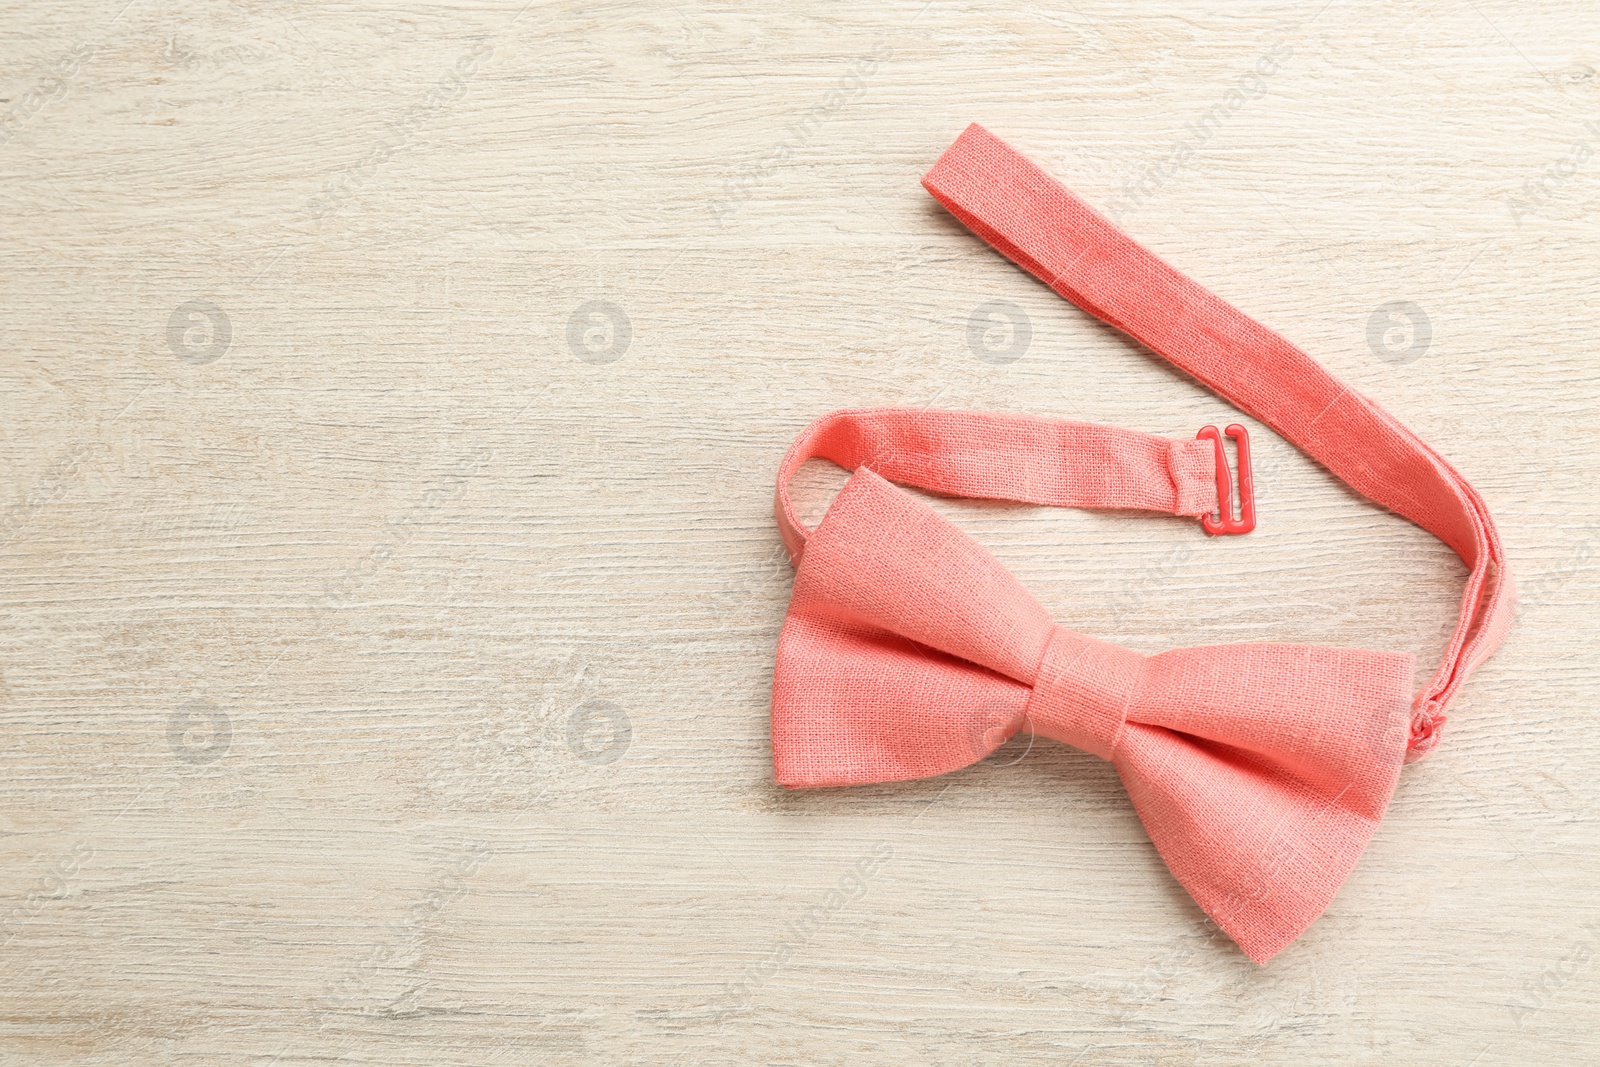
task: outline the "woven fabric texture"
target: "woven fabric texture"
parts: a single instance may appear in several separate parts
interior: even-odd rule
[[[1082,309],[1120,329],[1271,427],[1361,494],[1416,523],[1448,544],[1470,569],[1458,622],[1439,668],[1416,699],[1409,753],[1415,760],[1436,746],[1448,704],[1472,670],[1502,643],[1515,615],[1515,590],[1495,526],[1481,497],[1459,472],[1373,401],[1353,391],[1300,349],[1169,266],[1012,148],[975,123],[958,138],[923,179],[924,187],[971,230]]]
[[[841,786],[927,777],[977,763],[1021,729],[1077,747],[1114,764],[1156,849],[1197,902],[1256,962],[1265,962],[1293,941],[1326,909],[1378,826],[1404,764],[1436,746],[1445,708],[1469,672],[1504,640],[1516,598],[1488,509],[1464,477],[1372,401],[1349,390],[1297,348],[1167,266],[1005,144],[973,125],[925,177],[924,186],[971,229],[1071,301],[1123,330],[1281,433],[1358,491],[1441,537],[1471,568],[1460,619],[1440,669],[1413,700],[1410,655],[1305,645],[1249,644],[1186,648],[1147,657],[1057,626],[1018,582],[976,542],[890,480],[947,494],[1043,504],[1203,515],[1218,508],[1213,447],[1102,426],[1026,416],[910,409],[864,409],[827,414],[805,430],[781,463],[775,504],[778,524],[798,572],[777,655],[771,704],[775,776],[786,787]],[[802,462],[820,456],[855,471],[813,533],[796,518],[787,485]]]
[[[1324,911],[1378,825],[1403,763],[1413,659],[1407,655],[1298,645],[1245,644],[1182,649],[1147,657],[1059,628],[1007,570],[960,529],[868,468],[855,471],[805,545],[777,655],[772,708],[772,740],[777,781],[788,787],[838,786],[927,777],[980,761],[1021,728],[1082,748],[1114,763],[1157,850],[1197,902],[1252,958],[1264,963]]]

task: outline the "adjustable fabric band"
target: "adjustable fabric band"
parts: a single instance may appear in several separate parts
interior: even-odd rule
[[[1515,614],[1515,587],[1505,565],[1500,539],[1483,500],[1460,473],[1376,403],[1350,389],[1294,345],[1170,267],[1009,146],[974,123],[949,148],[922,181],[927,190],[970,229],[1077,306],[1125,332],[1275,430],[1361,494],[1434,534],[1452,548],[1470,569],[1459,618],[1439,669],[1415,699],[1408,760],[1418,759],[1436,746],[1447,706],[1471,671],[1503,642]],[[943,442],[929,438],[930,457],[938,455]]]
[[[808,532],[795,515],[789,492],[790,479],[808,458],[824,458],[850,470],[866,466],[886,479],[948,495],[1080,508],[1126,508],[1190,516],[1206,515],[1218,508],[1214,445],[1204,440],[1176,440],[1108,426],[1022,415],[899,408],[836,411],[813,422],[792,445],[780,466],[774,509],[791,559],[798,567]]]

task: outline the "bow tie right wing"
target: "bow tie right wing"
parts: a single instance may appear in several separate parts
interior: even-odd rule
[[[1257,963],[1264,963],[1303,932],[1328,906],[1376,831],[1396,787],[1409,728],[1413,657],[1393,653],[1296,645],[1246,644],[1178,649],[1148,658],[1113,760],[1152,841],[1169,868],[1201,906]]]

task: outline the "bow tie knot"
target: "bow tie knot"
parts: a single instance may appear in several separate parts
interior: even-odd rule
[[[1106,761],[1112,760],[1146,663],[1145,656],[1058,626],[1053,632],[1040,664],[1024,714],[1031,731],[1093,754]]]

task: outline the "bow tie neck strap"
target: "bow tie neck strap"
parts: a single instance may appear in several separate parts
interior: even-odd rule
[[[1361,494],[1426,529],[1449,545],[1470,569],[1458,622],[1439,668],[1416,700],[1410,751],[1415,759],[1436,745],[1446,707],[1472,669],[1502,643],[1515,614],[1515,588],[1505,564],[1501,542],[1484,501],[1460,473],[1375,402],[1349,388],[1298,347],[1172,268],[1007,144],[974,123],[955,141],[923,179],[924,187],[972,231],[1080,308],[1120,329],[1281,434]]]
[[[907,408],[876,408],[835,411],[814,421],[795,441],[780,465],[774,510],[792,561],[798,565],[809,533],[796,516],[789,492],[789,483],[805,460],[822,457],[848,470],[870,469],[888,480],[947,495],[1067,507],[1136,509],[1185,516],[1205,516],[1218,508],[1214,445],[1205,440],[1179,440],[1108,426],[1025,415]]]
[[[1294,346],[1167,266],[1010,148],[974,125],[942,158],[923,182],[959,219],[1074,303],[1122,329],[1281,433],[1356,490],[1441,537],[1470,567],[1460,619],[1437,674],[1412,702],[1413,659],[1394,653],[1307,645],[1246,644],[1180,648],[1144,656],[1060,627],[999,561],[932,508],[891,481],[949,495],[1062,506],[1133,509],[1193,516],[1226,513],[1207,530],[1233,533],[1231,494],[1219,440],[1179,441],[1103,426],[1026,416],[892,408],[837,411],[808,426],[781,463],[775,511],[797,573],[772,676],[772,747],[776,779],[787,787],[840,786],[928,777],[976,764],[1021,729],[1058,740],[1111,762],[1161,857],[1202,908],[1256,961],[1268,960],[1324,912],[1380,823],[1405,761],[1432,749],[1446,705],[1471,669],[1503,640],[1514,610],[1514,591],[1487,507],[1461,475],[1378,405],[1347,388]],[[789,495],[789,480],[809,458],[825,458],[854,471],[813,532],[799,523]],[[1239,486],[1248,500],[1248,453],[1241,430]]]

